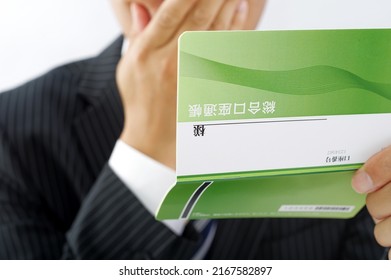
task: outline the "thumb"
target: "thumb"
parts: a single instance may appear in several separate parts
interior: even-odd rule
[[[391,147],[388,147],[370,158],[355,174],[352,179],[352,186],[355,191],[359,193],[370,193],[375,191],[387,184],[391,181]]]

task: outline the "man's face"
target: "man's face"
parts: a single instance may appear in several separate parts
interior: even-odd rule
[[[134,3],[136,3],[143,6],[145,10],[145,18],[149,21],[155,14],[164,0],[111,0],[113,8],[119,22],[126,37],[131,38],[138,32],[135,31],[136,27],[132,18],[131,5]],[[265,2],[265,0],[247,0],[249,5],[249,14],[244,29],[249,29],[247,30],[255,29],[260,18]]]

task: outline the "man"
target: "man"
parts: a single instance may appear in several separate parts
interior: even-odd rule
[[[254,29],[264,4],[258,0],[113,0],[113,5],[130,45],[121,58],[122,38],[118,39],[98,57],[69,64],[54,70],[43,76],[12,91],[0,95],[0,258],[41,259],[75,258],[80,259],[170,259],[188,258],[237,259],[295,259],[380,258],[383,252],[372,236],[373,223],[365,209],[352,220],[304,219],[258,219],[218,220],[204,241],[203,235],[193,222],[173,221],[158,222],[152,216],[160,200],[173,181],[175,164],[176,59],[178,36],[185,30]]]

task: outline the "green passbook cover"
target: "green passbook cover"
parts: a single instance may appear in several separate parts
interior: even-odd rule
[[[157,219],[193,219],[264,217],[352,218],[365,205],[365,196],[354,193],[350,183],[353,172],[372,155],[391,143],[391,29],[373,30],[254,31],[222,32],[189,32],[182,35],[179,42],[177,134],[177,182],[167,194],[156,215]]]

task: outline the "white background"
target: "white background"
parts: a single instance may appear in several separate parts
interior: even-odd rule
[[[66,62],[90,56],[95,55],[114,39],[120,32],[119,28],[111,11],[109,0],[0,0],[0,91],[14,87],[56,66]],[[265,29],[293,29],[360,28],[391,27],[391,1],[387,0],[269,0],[260,28]]]

